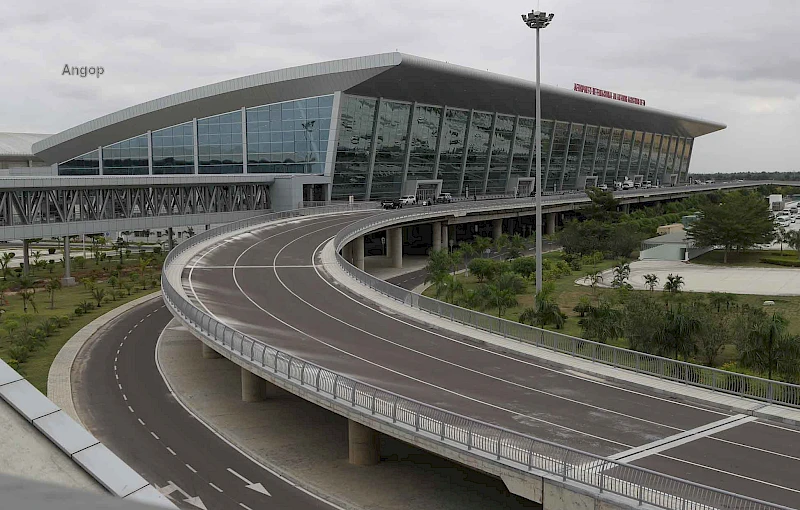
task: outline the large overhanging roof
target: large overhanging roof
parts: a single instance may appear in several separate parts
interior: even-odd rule
[[[187,121],[248,107],[342,91],[351,94],[493,112],[531,117],[535,115],[535,84],[530,81],[399,53],[389,53],[307,65],[252,75],[201,87],[157,99],[110,114],[66,130],[34,144],[33,152],[49,164],[64,161],[100,146]],[[576,92],[543,84],[542,89],[542,118],[694,137],[722,129],[725,125]]]

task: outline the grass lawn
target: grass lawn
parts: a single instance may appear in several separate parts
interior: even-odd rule
[[[742,252],[729,251],[727,264],[723,264],[724,252],[721,250],[714,250],[691,260],[693,264],[736,266],[771,268],[782,267],[774,264],[767,264],[760,262],[761,258],[768,257],[772,258],[779,257],[784,257],[791,260],[798,260],[798,255],[796,251],[787,248],[782,251],[778,250],[750,250]]]
[[[56,330],[54,334],[47,338],[45,344],[36,348],[24,363],[20,364],[19,371],[38,389],[46,394],[48,373],[53,360],[61,348],[76,332],[96,318],[116,307],[154,291],[152,286],[149,282],[146,290],[142,290],[142,283],[138,281],[128,297],[126,289],[121,289],[123,296],[114,301],[103,303],[101,307],[79,316],[74,315],[75,308],[85,300],[97,305],[89,290],[80,284],[72,287],[65,287],[55,292],[55,309],[50,310],[49,293],[41,286],[51,275],[44,271],[39,271],[33,277],[42,280],[36,287],[35,301],[38,311],[34,313],[29,305],[27,315],[34,319],[29,328],[34,329],[38,323],[52,316],[70,316],[69,324]],[[0,306],[5,312],[4,317],[16,316],[19,327],[12,335],[0,325],[0,358],[9,362],[9,349],[22,327],[20,317],[24,316],[22,299],[15,293],[4,294],[8,304]],[[110,287],[102,281],[107,277],[98,276],[98,285],[108,291]],[[82,276],[90,271],[82,271],[75,275],[77,280]],[[138,265],[138,259],[133,259],[128,266]],[[157,275],[157,268],[150,268],[151,274]]]

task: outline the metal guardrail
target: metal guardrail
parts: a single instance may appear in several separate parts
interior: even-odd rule
[[[407,305],[450,320],[492,333],[584,359],[706,389],[796,408],[800,408],[800,385],[792,384],[741,374],[616,347],[527,325],[471,310],[417,294],[382,280],[356,268],[346,261],[339,253],[347,242],[367,233],[395,224],[440,216],[447,212],[447,207],[432,210],[388,213],[383,215],[354,222],[338,233],[334,240],[339,266],[355,280],[383,294]],[[496,208],[498,203],[491,205],[476,203],[470,204],[472,209]],[[471,208],[456,205],[448,208],[467,209]]]
[[[646,504],[670,510],[706,510],[712,508],[745,508],[755,510],[790,510],[789,508],[742,496],[622,463],[489,424],[431,406],[344,376],[274,348],[218,321],[186,299],[172,284],[167,276],[168,267],[178,255],[205,241],[240,229],[275,220],[336,211],[337,207],[325,207],[315,211],[310,209],[273,214],[241,221],[213,229],[195,236],[172,250],[165,261],[162,276],[162,284],[165,301],[173,314],[202,337],[247,363],[269,372],[288,383],[309,390],[326,399],[421,436],[474,454],[485,459],[491,459],[524,472],[536,470],[562,480],[583,484],[597,490],[625,497],[639,505]],[[340,211],[354,209],[338,206]]]

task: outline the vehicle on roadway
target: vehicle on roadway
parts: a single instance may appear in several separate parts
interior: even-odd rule
[[[416,196],[412,195],[407,195],[402,197],[401,196],[400,200],[403,205],[415,205],[417,204],[417,200]]]
[[[450,193],[441,193],[437,196],[436,201],[438,203],[448,203],[452,202],[452,197]]]
[[[403,204],[401,199],[385,199],[381,201],[381,207],[384,209],[398,209],[402,208]]]
[[[608,189],[609,189],[607,184],[603,183],[596,187],[602,191],[608,191]]]

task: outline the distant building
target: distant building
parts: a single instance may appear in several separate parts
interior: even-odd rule
[[[8,133],[0,132],[0,175],[30,175],[30,171],[22,170],[18,172],[11,172],[10,169],[21,169],[37,167],[45,167],[50,166],[32,152],[32,144],[52,136],[48,134],[22,133]]]
[[[641,244],[639,259],[644,260],[687,261],[713,250],[713,247],[707,248],[700,248],[695,246],[692,240],[687,238],[687,232],[682,229],[676,231],[645,240]]]
[[[680,232],[684,230],[684,225],[681,223],[674,223],[672,224],[664,225],[657,227],[657,235],[661,236],[667,234],[675,233]]]

